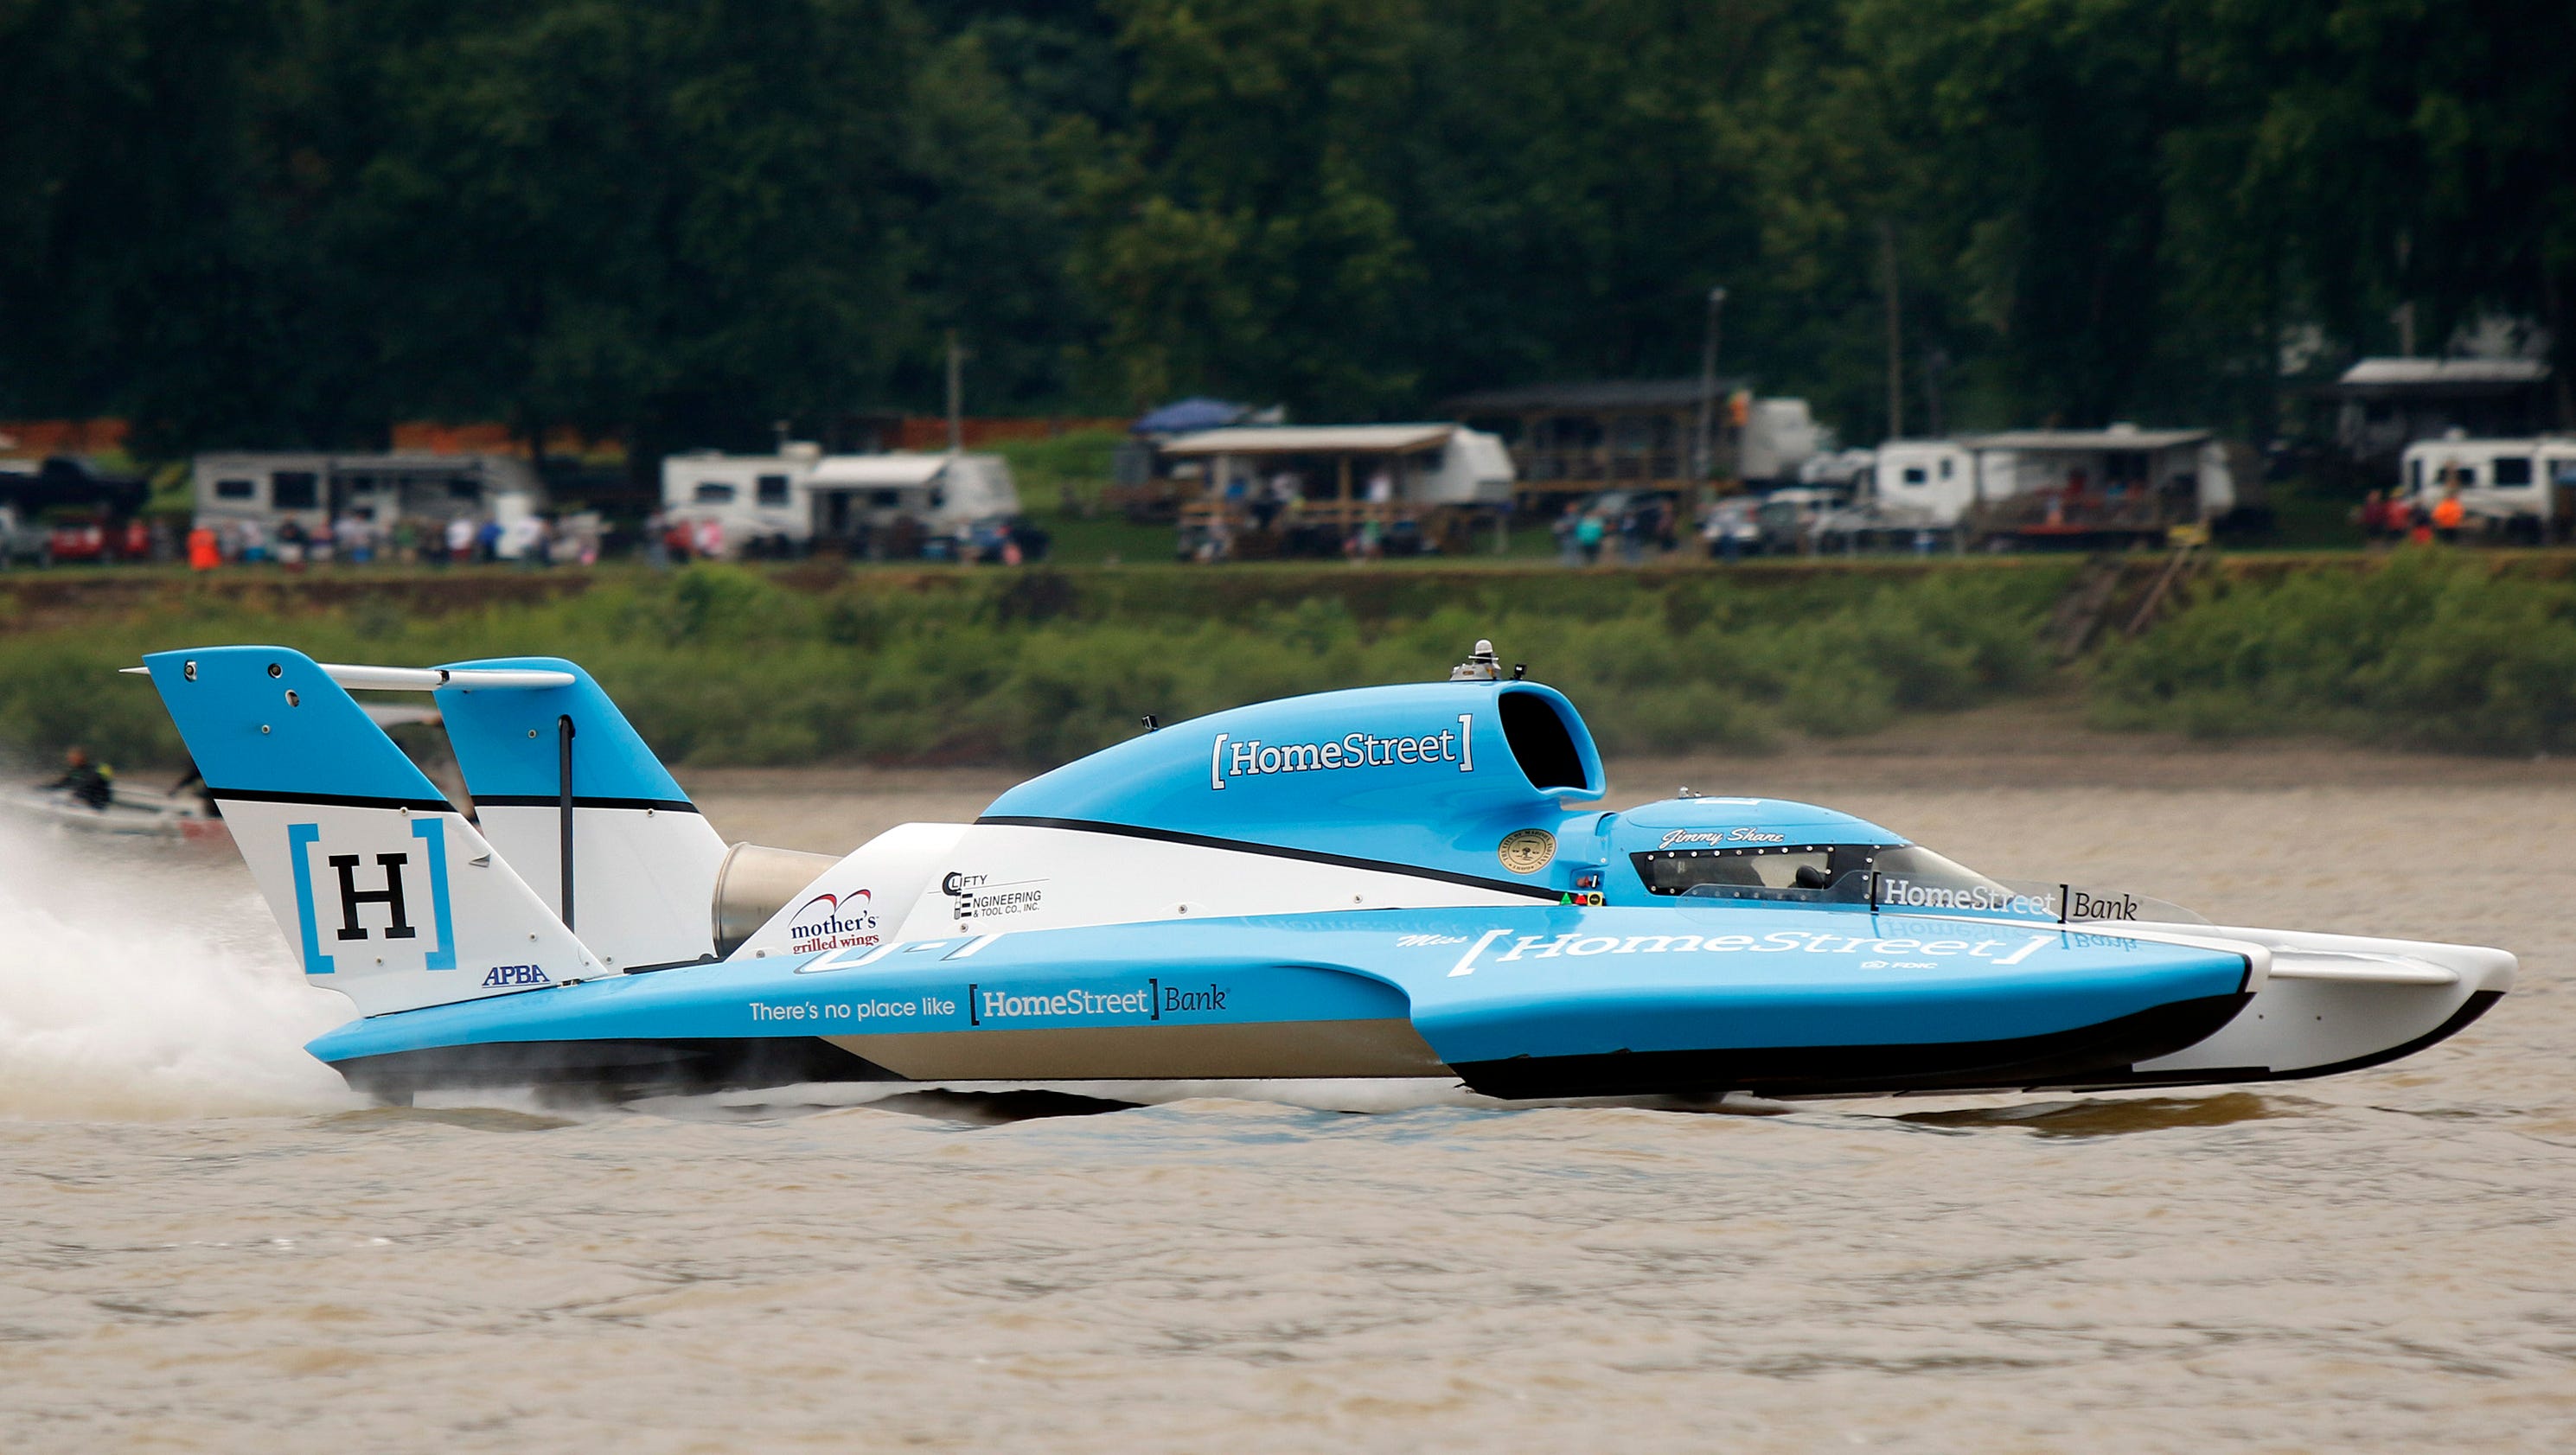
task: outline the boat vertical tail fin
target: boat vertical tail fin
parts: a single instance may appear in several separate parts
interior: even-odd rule
[[[712,896],[727,847],[604,691],[577,664],[557,658],[523,658],[450,664],[454,679],[435,696],[484,832],[549,906],[578,932],[605,965],[623,971],[714,959]],[[545,687],[471,685],[478,672],[563,673],[570,681]]]
[[[454,1002],[609,973],[323,668],[301,653],[275,646],[193,648],[148,656],[144,663],[309,981],[347,994],[366,1015]]]

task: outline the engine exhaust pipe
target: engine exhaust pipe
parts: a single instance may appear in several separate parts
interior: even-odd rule
[[[728,957],[839,859],[833,856],[773,848],[738,842],[730,847],[715,876],[712,907],[713,940],[718,958]]]

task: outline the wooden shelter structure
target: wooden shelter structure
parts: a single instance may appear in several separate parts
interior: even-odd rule
[[[1697,377],[1678,379],[1562,382],[1479,391],[1447,401],[1445,407],[1470,426],[1495,433],[1508,444],[1517,473],[1516,497],[1522,509],[1549,512],[1560,499],[1616,488],[1685,492],[1703,484],[1694,468],[1702,401],[1712,401],[1710,479],[1732,479],[1741,424],[1732,405],[1748,388],[1741,378],[1719,378],[1712,394]]]
[[[1513,469],[1498,440],[1449,422],[1326,426],[1242,426],[1207,430],[1170,439],[1159,446],[1161,455],[1194,475],[1178,508],[1182,555],[1213,539],[1227,555],[1335,554],[1354,533],[1371,526],[1396,550],[1451,547],[1472,516],[1508,507]]]

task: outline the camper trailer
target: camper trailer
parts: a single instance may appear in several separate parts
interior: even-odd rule
[[[1749,402],[1737,444],[1736,474],[1752,489],[1798,483],[1802,466],[1832,446],[1831,433],[1816,424],[1804,398],[1756,398]]]
[[[2402,454],[2397,495],[2409,502],[2422,520],[2446,494],[2456,489],[2468,516],[2486,534],[2524,543],[2566,539],[2576,519],[2576,434],[2512,439],[2474,439],[2459,437],[2420,441],[2407,447]]]
[[[293,453],[213,453],[194,457],[192,479],[196,522],[213,528],[252,522],[271,532],[291,519],[309,532],[324,532],[342,515],[354,515],[386,528],[399,519],[442,523],[459,516],[498,520],[506,526],[543,508],[544,485],[528,461],[505,455]]]
[[[1870,494],[1880,516],[1892,526],[1921,526],[1944,530],[1955,526],[1979,501],[1976,458],[1963,444],[1948,440],[1894,440],[1881,444],[1870,467]]]
[[[710,451],[669,457],[663,463],[663,511],[673,524],[715,523],[722,555],[797,556],[819,547],[872,557],[906,557],[943,550],[933,542],[950,542],[1019,514],[1019,497],[1007,463],[999,455],[930,453],[825,455],[812,444],[790,443],[775,456],[729,456]]]
[[[1183,436],[1163,443],[1161,454],[1196,480],[1196,497],[1181,505],[1177,552],[1181,559],[1221,559],[1229,556],[1334,555],[1373,534],[1387,555],[1463,549],[1474,522],[1500,520],[1511,508],[1515,471],[1511,455],[1497,436],[1447,422],[1409,424],[1227,427]]]
[[[2173,528],[2212,521],[2236,509],[2238,493],[2224,447],[2206,430],[2149,430],[2115,424],[2104,430],[2019,431],[1946,440],[1897,440],[1882,444],[1871,466],[1872,511],[1886,528],[1960,530],[1988,544],[2040,543],[2097,544],[2161,539]]]

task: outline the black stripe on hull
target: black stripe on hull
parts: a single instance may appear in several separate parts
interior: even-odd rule
[[[222,788],[209,786],[206,793],[219,802],[257,802],[389,810],[407,809],[417,813],[457,813],[456,806],[444,799],[418,799],[329,794],[296,790],[287,791]]]
[[[986,815],[975,820],[980,825],[1040,827],[1121,836],[1358,869],[1450,883],[1554,903],[1563,897],[1557,889],[1416,865],[1169,830],[1098,821],[1019,815]]]
[[[397,1101],[430,1089],[490,1089],[516,1087],[589,1087],[611,1092],[696,1091],[761,1088],[814,1082],[899,1080],[904,1079],[818,1037],[504,1042],[429,1048],[354,1058],[332,1064],[354,1090]]]
[[[575,809],[605,809],[696,814],[701,811],[690,801],[577,795],[572,802]],[[540,807],[550,809],[559,809],[563,801],[556,795],[472,795],[477,807]]]
[[[2178,1001],[2091,1025],[2029,1037],[1952,1043],[1630,1052],[1551,1057],[1523,1057],[1452,1064],[1469,1088],[1508,1099],[1743,1091],[1780,1096],[1868,1095],[1951,1090],[2013,1090],[2124,1075],[2134,1063],[2175,1053],[2213,1033],[2236,1015],[2251,995],[2239,993]]]
[[[2175,1070],[2160,1072],[2128,1072],[2048,1083],[2050,1089],[2105,1090],[2163,1086],[2252,1083],[2309,1079],[2364,1070],[2407,1057],[2449,1038],[2481,1017],[2503,997],[2504,991],[2475,991],[2442,1025],[2419,1037],[2361,1057],[2282,1071],[2262,1066]]]

